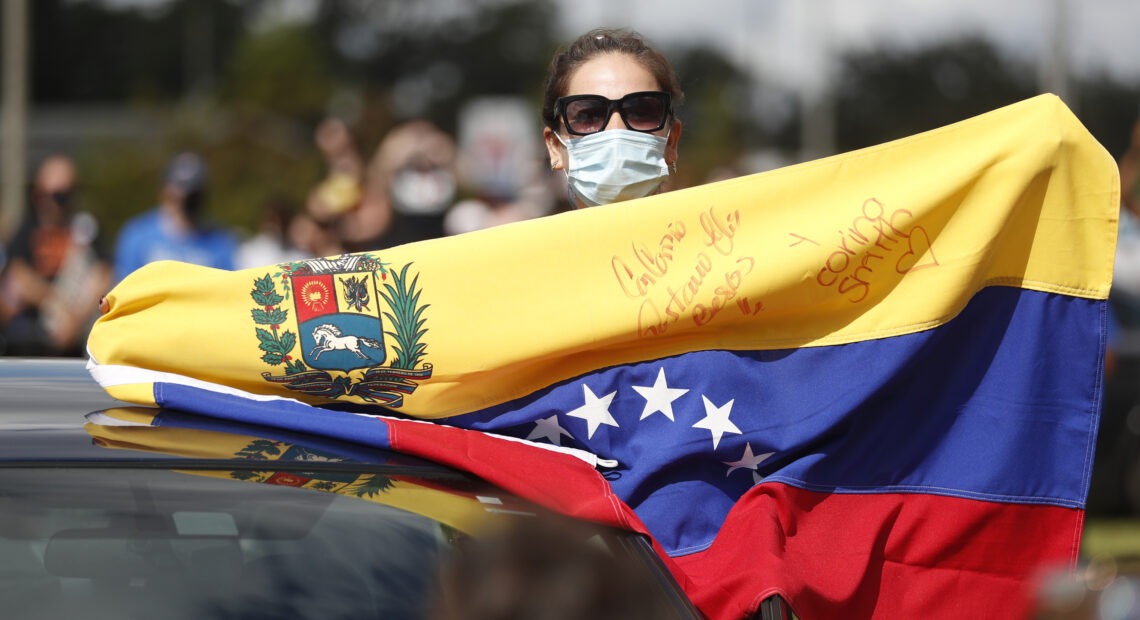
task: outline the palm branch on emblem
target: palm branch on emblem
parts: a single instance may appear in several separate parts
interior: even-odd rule
[[[414,369],[426,351],[426,343],[420,341],[427,330],[423,328],[424,323],[423,312],[431,304],[418,305],[420,293],[417,289],[418,275],[408,284],[406,276],[410,263],[403,267],[398,275],[393,272],[392,282],[384,284],[385,291],[381,293],[392,311],[384,313],[395,327],[395,331],[384,332],[395,340],[394,347],[396,354],[391,367],[405,369]]]
[[[385,492],[394,485],[392,478],[378,474],[372,474],[363,476],[346,489],[346,492],[360,498],[367,497],[371,497],[379,493]]]

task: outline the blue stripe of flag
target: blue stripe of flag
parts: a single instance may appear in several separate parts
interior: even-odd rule
[[[753,352],[706,351],[598,371],[551,387],[504,405],[448,419],[448,423],[578,447],[620,463],[607,474],[617,494],[632,506],[672,555],[707,547],[734,501],[758,481],[777,481],[816,491],[855,493],[915,492],[994,501],[1073,507],[1084,507],[1097,428],[1104,352],[1106,302],[1006,287],[984,288],[957,317],[942,326],[918,333],[836,346]],[[666,388],[655,392],[670,400],[671,416],[646,408],[662,375]]]

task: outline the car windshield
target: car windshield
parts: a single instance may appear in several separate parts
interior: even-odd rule
[[[269,484],[249,484],[233,479],[234,472],[152,469],[40,467],[0,469],[0,600],[5,601],[5,617],[161,618],[424,618],[438,588],[440,565],[462,533],[454,527],[419,513],[370,500],[399,481],[330,471],[322,473],[330,486],[357,483],[356,492],[334,493],[298,487],[315,475],[277,472]],[[453,508],[439,511],[438,502],[425,487],[426,514],[455,516]]]
[[[532,617],[541,610],[558,609],[559,617],[667,618],[696,617],[643,540],[630,535],[555,517],[473,479],[411,472],[411,468],[373,469],[357,464],[259,462],[234,471],[235,463],[180,463],[175,470],[157,462],[68,465],[46,462],[0,467],[0,596],[5,620],[34,618],[149,619],[407,618]]]
[[[34,618],[424,618],[425,602],[433,600],[441,556],[457,532],[422,515],[359,498],[276,484],[244,484],[233,480],[162,470],[100,470],[96,468],[24,468],[0,472],[0,599],[6,602],[6,618],[23,609]]]

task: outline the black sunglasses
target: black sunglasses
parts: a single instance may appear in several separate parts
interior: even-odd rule
[[[628,94],[617,100],[609,99],[599,95],[574,95],[558,98],[557,105],[561,120],[569,133],[575,135],[589,135],[603,130],[615,109],[628,129],[641,132],[653,132],[663,129],[672,115],[671,97],[669,93],[656,91],[643,91]]]

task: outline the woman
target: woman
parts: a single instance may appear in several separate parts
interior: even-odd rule
[[[578,38],[553,58],[545,86],[543,104],[544,136],[552,169],[565,171],[573,202],[580,208],[643,197],[657,192],[675,167],[682,124],[675,115],[683,97],[675,72],[666,58],[636,33],[626,30],[596,29]]]

